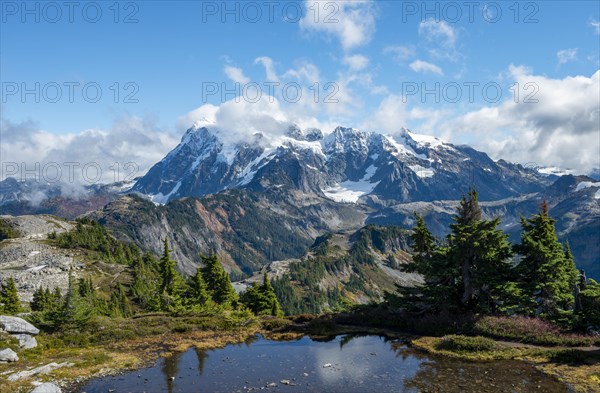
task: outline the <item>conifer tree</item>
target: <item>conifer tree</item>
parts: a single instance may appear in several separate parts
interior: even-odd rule
[[[84,326],[91,318],[95,312],[94,304],[88,303],[85,298],[82,298],[80,294],[80,288],[74,277],[72,270],[69,270],[68,287],[62,307],[62,323],[69,325]]]
[[[132,286],[132,295],[143,309],[150,311],[157,311],[161,309],[160,298],[160,285],[162,281],[159,274],[159,263],[151,254],[146,254],[135,263],[133,271],[134,277],[134,282]]]
[[[188,285],[190,289],[189,304],[190,308],[197,308],[210,307],[213,302],[207,286],[204,280],[201,269],[197,268],[195,275],[190,278]]]
[[[110,312],[111,316],[116,317],[120,317],[125,318],[129,317],[133,314],[130,302],[127,296],[126,291],[123,285],[119,284],[116,289],[111,295],[110,304]]]
[[[167,238],[165,237],[163,244],[163,254],[160,260],[159,265],[161,283],[160,288],[161,308],[165,311],[177,311],[181,306],[181,295],[184,283],[182,278],[175,268],[177,263],[170,256],[170,251]]]
[[[564,250],[562,245],[558,241],[555,229],[555,220],[549,216],[548,204],[544,201],[539,212],[528,219],[520,219],[523,230],[521,237],[521,243],[514,248],[522,256],[521,261],[517,267],[524,296],[522,300],[524,312],[530,315],[540,315],[555,320],[560,320],[569,314],[574,306],[574,286],[578,276],[570,249]]]
[[[202,256],[202,260],[205,266],[202,269],[202,275],[214,302],[223,305],[232,305],[234,306],[238,299],[237,295],[232,285],[228,275],[221,265],[217,256],[213,255],[209,257]]]
[[[484,220],[478,202],[478,192],[474,189],[470,191],[468,198],[463,197],[457,210],[457,214],[454,218],[454,223],[450,225],[451,232],[448,236],[448,257],[452,265],[459,271],[460,289],[460,305],[469,310],[480,312],[495,312],[499,303],[503,301],[505,295],[503,291],[505,282],[510,279],[512,251],[507,236],[497,228],[500,222],[499,218],[491,220]]]
[[[160,272],[162,281],[160,288],[161,292],[165,292],[170,295],[173,295],[175,292],[175,285],[176,277],[177,273],[175,267],[176,267],[176,263],[170,256],[171,251],[168,244],[168,240],[165,236],[163,243],[163,254],[160,260]]]
[[[42,311],[47,308],[49,297],[49,292],[46,287],[45,291],[40,285],[34,292],[32,297],[32,301],[30,302],[30,306],[32,311]]]
[[[386,298],[388,302],[412,311],[418,311],[427,310],[431,312],[438,312],[455,308],[457,296],[457,289],[456,284],[458,273],[454,266],[450,265],[446,256],[447,250],[443,247],[438,247],[432,234],[428,229],[422,216],[415,213],[416,223],[410,236],[412,241],[413,262],[399,267],[403,271],[409,273],[417,273],[423,277],[423,284],[415,287],[397,286],[399,296],[387,294]]]
[[[0,303],[1,311],[6,314],[16,314],[22,311],[21,303],[19,298],[18,293],[15,282],[11,276],[2,285],[0,289]]]
[[[254,282],[241,296],[240,301],[254,313],[257,315],[263,315],[265,314],[275,316],[284,316],[274,290],[269,280],[266,271],[263,276],[263,282],[261,286]]]

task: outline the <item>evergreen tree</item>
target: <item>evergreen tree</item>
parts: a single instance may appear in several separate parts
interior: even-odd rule
[[[200,268],[197,268],[195,275],[189,278],[188,287],[190,288],[188,302],[188,307],[192,309],[199,309],[208,308],[212,307],[213,303],[212,298],[209,292],[208,287],[205,282]]]
[[[177,263],[170,256],[170,251],[167,238],[165,236],[163,247],[163,254],[160,260],[159,265],[161,282],[159,290],[160,290],[161,305],[162,311],[178,311],[181,307],[181,295],[184,283],[182,278],[175,268]]]
[[[456,280],[459,272],[451,264],[446,256],[447,250],[443,247],[438,247],[432,234],[428,229],[422,216],[415,212],[416,223],[411,234],[413,258],[413,262],[399,267],[403,271],[409,273],[417,273],[423,277],[423,284],[415,287],[409,287],[397,286],[399,296],[386,293],[386,301],[409,310],[418,312],[425,310],[432,312],[438,312],[455,308],[457,293]]]
[[[68,280],[68,289],[64,299],[61,312],[62,318],[61,324],[72,325],[80,327],[86,325],[95,313],[95,307],[93,303],[88,302],[86,298],[81,297],[79,285],[76,282],[72,270],[70,270]]]
[[[143,309],[150,311],[157,311],[161,309],[160,296],[160,287],[161,281],[159,271],[159,263],[151,254],[146,254],[135,263],[133,271],[134,278],[134,282],[132,286],[132,295]]]
[[[521,218],[522,229],[521,242],[514,248],[522,257],[517,269],[520,277],[521,287],[524,295],[522,301],[524,312],[530,315],[539,315],[558,321],[568,316],[574,306],[574,287],[578,274],[569,247],[565,251],[558,241],[555,230],[555,220],[549,216],[548,204],[544,201],[539,212],[528,219]]]
[[[127,296],[126,291],[123,285],[119,284],[116,289],[111,295],[110,304],[110,316],[115,317],[125,318],[129,317],[133,314],[130,302]]]
[[[422,285],[415,287],[398,287],[399,296],[386,294],[386,301],[412,311],[440,312],[445,311],[454,312],[460,309],[483,313],[495,312],[506,305],[508,287],[506,282],[510,279],[512,250],[506,236],[498,229],[499,219],[483,220],[476,191],[472,190],[467,197],[463,197],[457,209],[457,214],[454,218],[454,223],[450,225],[451,232],[447,238],[447,246],[437,247],[421,216],[416,215],[416,224],[411,235],[413,251],[413,263],[400,267],[403,271],[420,274],[424,281]]]
[[[600,327],[600,284],[591,278],[587,282],[585,281],[579,284],[580,294],[579,292],[580,307],[576,315],[576,326],[583,330],[593,329],[597,331]],[[580,274],[583,279],[585,274]]]
[[[0,289],[0,309],[2,313],[9,314],[16,314],[22,311],[21,303],[19,298],[18,293],[15,282],[11,276],[2,285]]]
[[[213,255],[210,257],[201,256],[204,266],[202,269],[202,275],[213,300],[215,303],[223,305],[235,305],[238,299],[237,295],[232,285],[228,275],[221,265],[217,256]]]
[[[479,312],[496,312],[499,303],[505,300],[505,283],[510,280],[512,251],[507,236],[497,228],[500,222],[499,218],[491,220],[483,220],[481,210],[479,206],[477,192],[473,189],[470,193],[468,198],[463,197],[457,211],[457,215],[454,219],[454,223],[450,225],[451,231],[448,237],[448,257],[460,273],[460,303],[463,308]]]
[[[32,311],[43,311],[48,303],[48,296],[49,292],[45,291],[40,285],[34,292],[32,297],[32,301],[30,302],[30,306]]]
[[[241,303],[248,307],[251,311],[257,315],[264,315],[264,314],[276,316],[283,316],[283,312],[282,312],[274,290],[269,280],[266,271],[263,276],[263,282],[261,286],[254,282],[242,295],[240,299]]]

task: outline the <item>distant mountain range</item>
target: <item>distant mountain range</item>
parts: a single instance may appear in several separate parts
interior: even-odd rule
[[[563,174],[555,168],[530,168],[500,160],[494,161],[486,154],[464,145],[452,145],[437,138],[417,134],[405,129],[393,137],[340,126],[326,136],[318,129],[303,130],[296,126],[288,126],[279,138],[268,138],[259,133],[244,143],[228,142],[227,132],[216,128],[195,126],[187,131],[178,146],[134,183],[88,187],[79,195],[64,195],[60,187],[18,182],[10,178],[0,182],[0,208],[3,214],[49,213],[71,218],[85,212],[107,225],[120,237],[134,241],[144,248],[160,252],[160,237],[169,236],[182,271],[192,272],[199,261],[198,253],[217,252],[228,270],[241,277],[250,275],[271,262],[303,257],[318,236],[334,232],[356,231],[368,224],[393,225],[411,228],[415,211],[422,214],[436,236],[444,236],[459,199],[472,187],[476,187],[484,212],[488,217],[501,216],[503,229],[517,242],[520,231],[519,217],[534,214],[544,199],[548,201],[551,215],[557,219],[557,230],[562,241],[569,240],[579,266],[587,271],[590,276],[600,278],[600,182],[591,177]],[[48,197],[33,204],[31,196],[41,192]]]
[[[291,125],[285,135],[277,140],[267,140],[259,133],[251,142],[239,144],[226,144],[219,138],[219,134],[204,127],[188,129],[180,144],[136,182],[132,190],[149,195],[154,202],[163,203],[182,197],[199,197],[229,189],[246,189],[254,191],[267,191],[274,188],[292,189],[328,198],[340,202],[384,203],[426,201],[457,199],[471,186],[476,186],[482,200],[495,200],[539,191],[551,183],[548,177],[534,170],[504,161],[494,161],[485,154],[466,146],[455,146],[444,142],[437,138],[415,134],[405,129],[396,137],[339,127],[325,137],[321,131],[316,129],[303,130]]]

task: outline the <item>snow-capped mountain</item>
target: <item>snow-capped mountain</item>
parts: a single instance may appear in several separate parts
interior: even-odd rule
[[[197,126],[189,129],[183,137],[180,144],[136,183],[133,190],[150,196],[154,202],[163,204],[171,200],[188,196],[203,196],[227,189],[240,188],[261,191],[275,188],[292,189],[327,197],[338,202],[427,201],[459,198],[470,186],[476,186],[482,200],[493,200],[538,191],[550,181],[534,170],[500,160],[495,162],[485,154],[466,146],[457,146],[444,142],[438,138],[416,134],[406,129],[394,136],[350,128],[338,127],[326,136],[318,129],[301,130],[298,126],[290,126],[284,136],[270,141],[258,132],[253,140],[245,143],[227,143],[211,128]]]

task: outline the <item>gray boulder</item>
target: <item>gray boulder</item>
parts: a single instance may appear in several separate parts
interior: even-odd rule
[[[34,369],[30,370],[17,372],[12,374],[8,376],[8,380],[13,382],[19,380],[32,377],[33,376],[41,374],[46,374],[57,369],[64,367],[69,367],[73,365],[72,363],[62,363],[58,364],[58,363],[53,362],[46,365],[38,367]]]
[[[30,392],[31,393],[62,393],[60,387],[53,383],[46,382],[48,383],[43,383],[39,385]]]
[[[0,351],[0,362],[15,362],[19,360],[18,356],[12,349],[8,348],[1,350]]]
[[[39,329],[38,329],[30,323],[21,318],[17,317],[9,316],[0,316],[0,329],[12,334],[24,334],[35,335],[39,334]]]
[[[35,348],[38,344],[36,339],[32,336],[28,334],[13,334],[12,336],[19,340],[19,344],[20,348],[27,349]]]

